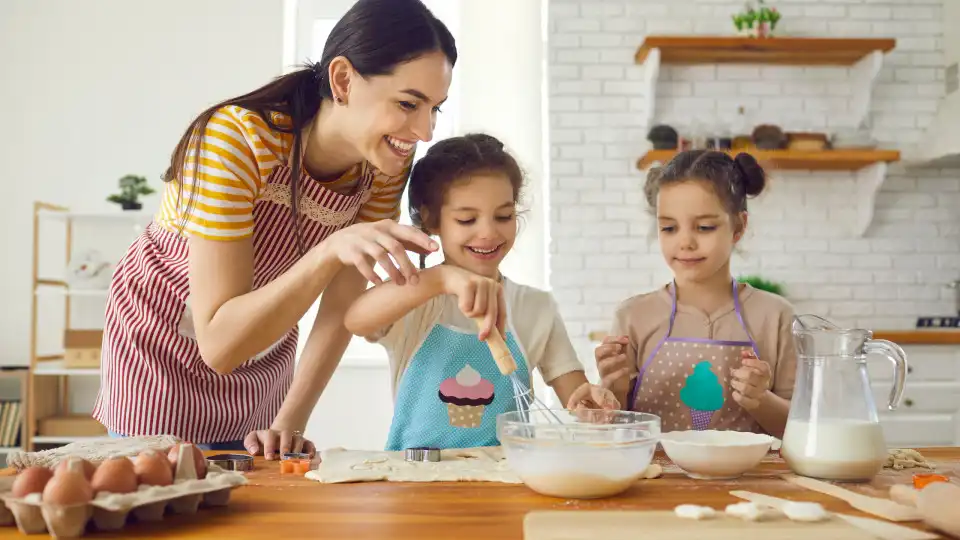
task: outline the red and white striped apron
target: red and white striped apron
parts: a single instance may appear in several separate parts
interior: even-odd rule
[[[226,375],[218,375],[202,361],[189,312],[188,249],[187,239],[152,222],[134,242],[115,269],[107,303],[101,366],[101,385],[93,416],[111,431],[128,436],[170,434],[198,444],[242,440],[251,430],[267,429],[276,416],[293,379],[298,336],[296,325],[273,346]],[[290,217],[291,169],[281,165],[268,177],[254,206],[254,288],[262,287],[289,269],[300,258],[295,231]],[[351,193],[341,194],[304,175],[299,184],[301,229],[305,250],[315,246],[332,233],[353,223],[361,206],[370,198],[374,168],[365,165]]]

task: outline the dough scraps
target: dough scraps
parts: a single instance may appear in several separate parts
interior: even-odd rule
[[[795,521],[812,522],[822,521],[828,519],[829,515],[819,503],[807,502],[799,502],[791,501],[784,504],[782,509],[784,514],[791,520]]]
[[[900,470],[917,467],[931,469],[935,468],[918,452],[911,449],[890,449],[885,463],[883,467],[895,470]]]
[[[748,521],[762,521],[775,518],[782,514],[779,510],[765,506],[752,502],[742,502],[729,505],[725,508],[725,513],[730,516],[739,518]]]
[[[323,483],[341,483],[387,481],[398,482],[495,482],[513,484],[523,483],[507,464],[501,447],[483,447],[467,449],[441,449],[441,460],[437,462],[406,462],[404,452],[364,451],[335,448],[321,451],[321,463],[318,468],[307,473],[306,478]]]
[[[682,518],[699,520],[712,518],[716,516],[716,511],[710,507],[691,504],[685,504],[675,507],[674,511],[677,516]]]

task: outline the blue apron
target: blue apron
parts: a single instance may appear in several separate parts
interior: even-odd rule
[[[499,445],[496,432],[496,418],[500,413],[516,410],[513,387],[510,378],[501,374],[486,343],[478,339],[478,333],[436,323],[411,359],[399,382],[391,427],[385,450],[395,451],[419,447],[442,448],[467,448]],[[504,337],[517,365],[516,376],[529,387],[531,380],[525,357],[512,329],[508,328]]]

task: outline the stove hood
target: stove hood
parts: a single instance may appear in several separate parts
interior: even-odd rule
[[[939,104],[935,118],[922,137],[921,141],[905,160],[909,165],[925,168],[941,168],[960,167],[960,70],[957,65],[960,61],[960,24],[955,23],[960,20],[960,0],[943,1],[943,11],[941,19],[944,23],[943,28],[943,38],[946,66],[946,92]]]

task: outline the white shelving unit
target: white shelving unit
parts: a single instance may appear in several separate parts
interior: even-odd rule
[[[33,285],[30,368],[27,376],[23,443],[24,449],[33,450],[35,444],[50,444],[55,445],[105,437],[106,433],[98,437],[83,437],[65,436],[38,432],[42,419],[55,418],[59,421],[94,421],[84,415],[70,415],[69,382],[71,377],[96,377],[100,375],[99,367],[79,368],[65,366],[63,352],[46,355],[38,354],[38,298],[63,298],[64,308],[64,329],[71,329],[71,301],[106,299],[108,293],[107,289],[92,289],[72,288],[66,280],[41,277],[39,267],[39,254],[42,244],[40,234],[41,222],[49,222],[63,224],[66,233],[65,244],[66,261],[70,261],[74,246],[74,226],[81,223],[87,224],[94,223],[114,228],[128,226],[131,237],[141,232],[153,218],[151,213],[140,211],[73,211],[65,207],[42,202],[34,202]]]

